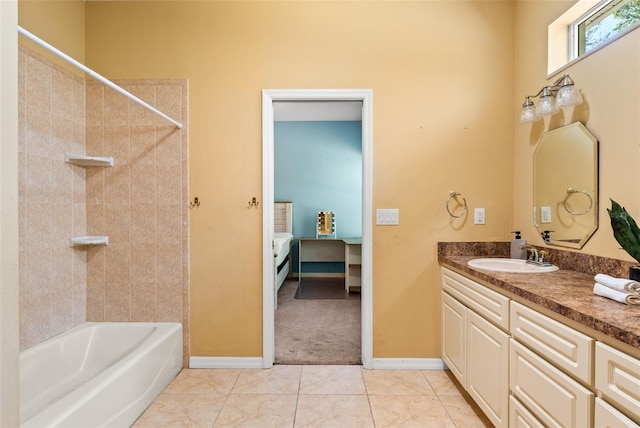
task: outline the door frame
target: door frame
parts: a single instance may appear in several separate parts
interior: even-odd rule
[[[373,143],[372,135],[373,127],[373,93],[371,89],[264,89],[262,93],[262,152],[263,186],[262,190],[263,230],[263,368],[272,368],[275,358],[275,339],[274,274],[272,241],[274,234],[274,119],[273,101],[362,101],[362,265],[361,302],[361,339],[362,365],[368,369],[373,368],[373,337],[372,226],[373,210],[372,205],[373,163],[372,159]]]

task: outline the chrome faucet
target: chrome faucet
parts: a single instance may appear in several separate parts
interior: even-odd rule
[[[551,265],[546,256],[549,253],[545,250],[538,251],[537,247],[527,244],[520,246],[520,250],[521,249],[527,250],[527,257],[526,262],[532,264],[543,266],[549,266]],[[531,252],[532,256],[528,256],[529,252]]]

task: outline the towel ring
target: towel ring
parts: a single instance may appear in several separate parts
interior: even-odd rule
[[[457,215],[453,214],[449,207],[450,202],[453,198],[457,200],[457,196],[461,196],[460,192],[450,191],[450,193],[446,203],[446,208],[449,215],[454,218],[459,218],[463,216],[467,213],[467,204],[466,199],[462,196],[463,204],[464,208],[461,214]]]
[[[590,211],[593,206],[593,200],[589,193],[583,190],[577,190],[570,187],[567,190],[566,195],[563,201],[563,205],[566,211],[573,215],[583,215]],[[567,201],[572,195],[578,193],[586,195],[589,200],[589,207],[585,211],[579,212],[575,212],[570,209],[567,205]]]

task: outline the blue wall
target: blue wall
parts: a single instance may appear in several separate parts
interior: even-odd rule
[[[274,164],[275,170],[274,181],[275,201],[293,201],[293,234],[297,237],[315,237],[316,216],[319,211],[331,211],[335,213],[337,234],[338,238],[351,237],[360,237],[362,233],[362,138],[360,121],[311,121],[307,122],[274,122]],[[304,271],[316,271],[344,272],[344,267],[340,264],[324,264],[310,267]],[[294,271],[297,271],[297,246],[294,255]]]

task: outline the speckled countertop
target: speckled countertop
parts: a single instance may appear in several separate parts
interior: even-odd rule
[[[559,266],[560,270],[548,273],[529,274],[486,271],[472,268],[467,265],[468,260],[480,257],[508,257],[508,243],[497,243],[495,247],[486,243],[439,243],[438,248],[439,262],[469,274],[474,277],[536,304],[633,347],[640,349],[640,306],[625,305],[593,294],[594,272],[598,272],[598,263],[587,260],[587,267],[573,260],[571,266],[577,270],[568,269],[564,264],[559,254],[554,254],[558,259],[555,263],[551,253],[551,262]],[[625,270],[626,262],[614,260],[608,263],[604,259],[599,272],[622,277],[617,270]]]

